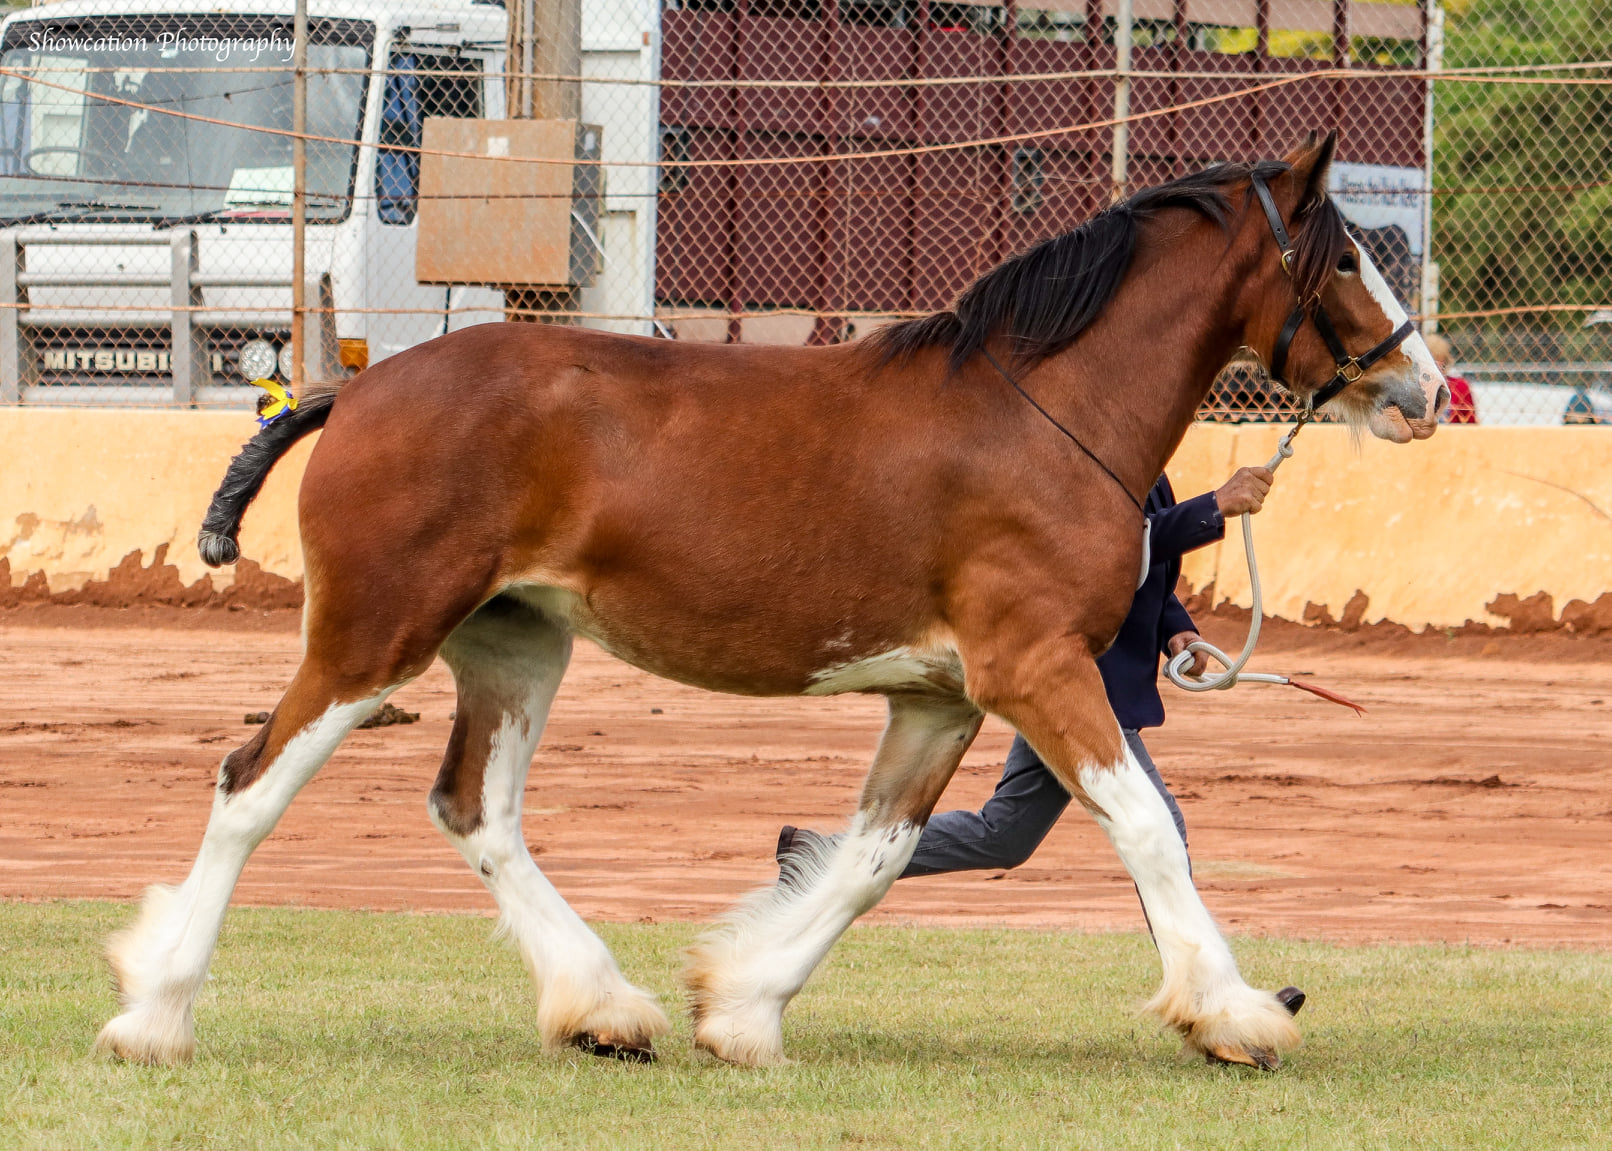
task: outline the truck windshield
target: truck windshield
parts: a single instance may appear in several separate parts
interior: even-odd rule
[[[196,14],[13,21],[0,48],[0,65],[12,73],[0,79],[0,223],[24,221],[202,219],[284,221],[291,215],[292,138],[252,129],[292,129],[292,28],[286,18]],[[361,127],[373,25],[362,21],[323,20],[311,24],[308,51],[307,129],[310,135],[354,141]],[[308,219],[340,220],[351,206],[357,149],[351,144],[309,140],[307,150]]]

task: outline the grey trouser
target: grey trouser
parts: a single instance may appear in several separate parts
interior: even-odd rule
[[[993,794],[980,811],[953,810],[932,816],[901,878],[963,870],[1015,868],[1030,858],[1072,798],[1020,735],[1012,743],[1003,775]],[[1187,839],[1184,817],[1149,755],[1137,731],[1123,731],[1129,747],[1165,801],[1184,844]]]

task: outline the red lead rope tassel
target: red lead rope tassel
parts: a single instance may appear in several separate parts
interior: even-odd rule
[[[1289,678],[1287,681],[1288,685],[1317,696],[1326,701],[1350,708],[1360,715],[1365,715],[1366,709],[1362,706],[1337,693],[1323,687]]]

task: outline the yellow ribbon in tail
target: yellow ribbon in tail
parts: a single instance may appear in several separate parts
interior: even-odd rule
[[[296,409],[298,401],[289,388],[272,379],[261,378],[252,381],[252,386],[262,389],[266,393],[257,400],[258,422],[264,427]]]

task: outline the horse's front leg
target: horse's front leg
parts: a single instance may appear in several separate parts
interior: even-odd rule
[[[785,1008],[851,921],[877,904],[904,869],[934,805],[978,731],[983,715],[965,699],[917,694],[895,694],[889,697],[889,718],[850,828],[793,857],[775,885],[753,893],[714,931],[692,948],[686,978],[692,999],[696,1043],[726,1061],[752,1066],[782,1061],[781,1017]]]
[[[1063,636],[1014,653],[985,650],[965,653],[970,696],[1019,730],[1068,790],[1090,811],[1107,833],[1140,894],[1163,965],[1163,985],[1145,1009],[1181,1034],[1189,1047],[1219,1059],[1271,1069],[1302,1040],[1287,1008],[1272,994],[1249,987],[1241,977],[1234,958],[1195,889],[1185,848],[1165,801],[1127,745],[1114,718],[1095,662],[1081,639]]]

